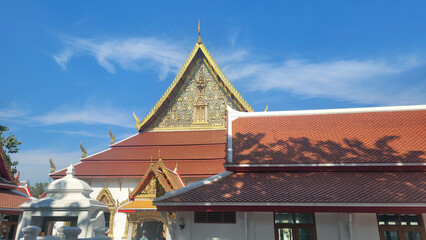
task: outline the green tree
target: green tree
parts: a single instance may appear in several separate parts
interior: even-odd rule
[[[34,185],[35,186],[30,186],[29,188],[31,193],[33,197],[39,198],[41,194],[45,193],[44,192],[44,190],[48,185],[50,183],[44,182],[39,182]]]
[[[11,153],[17,153],[19,150],[18,146],[22,143],[22,141],[18,141],[15,136],[11,134],[8,137],[4,138],[3,133],[9,131],[8,127],[0,125],[0,142],[4,149],[3,149],[5,153],[7,162],[8,162],[10,168],[13,175],[17,174],[17,169],[18,161],[13,161],[10,156]]]

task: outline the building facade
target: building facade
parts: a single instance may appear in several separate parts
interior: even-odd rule
[[[276,112],[245,113],[229,111],[226,171],[215,176],[157,198],[154,203],[160,211],[177,212],[177,219],[183,226],[176,234],[176,239],[274,239],[332,240],[336,239],[361,240],[413,240],[426,239],[425,229],[426,211],[426,130],[424,126],[426,119],[426,106],[415,106]]]
[[[254,111],[227,79],[207,50],[199,35],[198,40],[185,63],[167,90],[157,103],[142,121],[134,114],[137,130],[137,134],[117,143],[112,140],[109,149],[83,158],[75,165],[76,177],[86,181],[93,189],[92,197],[102,201],[109,206],[109,210],[106,214],[110,237],[116,239],[139,239],[144,232],[153,239],[163,236],[170,238],[170,232],[166,228],[171,220],[161,216],[152,205],[152,200],[164,193],[198,181],[224,171],[226,136],[226,111],[228,106],[239,111]],[[51,177],[55,179],[65,176],[65,169],[52,173]],[[147,180],[150,170],[156,171],[155,180]],[[166,176],[167,181],[160,181],[157,175]],[[152,169],[154,164],[162,168]]]

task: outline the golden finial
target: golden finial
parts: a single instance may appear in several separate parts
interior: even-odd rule
[[[81,140],[80,145],[80,146],[82,153],[82,157],[80,158],[85,158],[87,156],[87,152],[85,148],[83,147],[82,142]]]
[[[162,160],[161,155],[161,151],[160,149],[158,155],[159,153],[159,160],[157,161],[161,162]]]
[[[197,44],[201,44],[202,43],[200,31],[200,20],[198,20],[198,39]]]
[[[151,155],[150,165],[153,166],[153,162],[152,157]]]
[[[176,172],[177,171],[178,163],[177,161],[175,167],[174,172]]]
[[[139,119],[133,111],[133,115],[136,122],[135,125],[138,131],[139,131],[139,127],[140,121]]]
[[[108,129],[111,140],[110,141],[110,145],[114,144],[115,140],[116,140],[114,135],[113,134],[111,130],[111,127],[108,128]]]
[[[56,169],[56,168],[52,160],[52,158],[51,156],[49,160],[50,166],[51,168],[50,173],[54,173]]]
[[[266,107],[264,111],[265,112],[269,111],[268,110],[268,105],[266,105]]]

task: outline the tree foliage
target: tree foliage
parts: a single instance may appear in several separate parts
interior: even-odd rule
[[[3,147],[4,153],[5,151],[6,159],[13,175],[17,174],[17,169],[18,161],[13,161],[10,156],[11,153],[17,153],[19,150],[18,146],[22,143],[22,141],[18,141],[15,136],[11,134],[8,137],[4,138],[3,133],[9,131],[8,127],[0,125],[0,142]]]
[[[39,198],[44,192],[44,190],[48,185],[50,183],[44,182],[39,182],[34,185],[29,187],[31,193],[33,197]]]

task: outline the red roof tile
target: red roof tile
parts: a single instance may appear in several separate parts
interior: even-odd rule
[[[374,112],[310,115],[286,116],[244,117],[235,120],[232,124],[233,163],[276,164],[306,164],[329,163],[426,163],[426,139],[426,110],[416,111]]]
[[[76,178],[104,178],[119,177],[123,178],[140,177],[144,176],[146,169],[150,166],[150,161],[135,161],[131,162],[123,161],[85,161],[78,164],[74,165],[76,172]],[[214,175],[225,170],[223,166],[224,159],[203,160],[199,161],[195,160],[181,160],[168,161],[164,161],[164,163],[168,168],[172,169],[176,166],[176,162],[178,162],[178,172],[183,177],[206,177]],[[65,169],[55,173],[54,178],[60,178],[65,176]]]
[[[288,172],[239,172],[202,186],[157,202],[167,205],[169,203],[189,203],[194,206],[198,203],[213,205],[220,203],[224,206],[231,203],[241,203],[241,205],[253,203],[259,204],[264,203],[272,204],[307,203],[311,204],[324,203],[328,204],[339,203],[421,203],[426,208],[426,172]]]
[[[27,197],[26,197],[19,193],[13,190],[10,190],[0,189],[0,212],[2,211],[1,209],[9,209],[7,210],[13,209],[19,211],[21,211],[19,207],[21,204],[29,200],[31,199]]]
[[[0,178],[2,178],[8,181],[10,181],[14,183],[12,184],[16,184],[17,179],[14,179],[9,167],[6,157],[4,150],[3,152],[3,147],[0,143]]]
[[[143,176],[150,163],[150,158],[156,160],[160,151],[161,157],[168,168],[173,169],[178,162],[178,170],[182,177],[206,177],[214,175],[224,171],[226,132],[223,128],[222,130],[175,131],[168,131],[144,132],[131,137],[112,146],[107,150],[90,156],[82,160],[80,164],[75,165],[76,176],[83,178],[120,177],[139,177]],[[52,178],[59,178],[65,176],[65,171],[64,169],[51,175]]]

